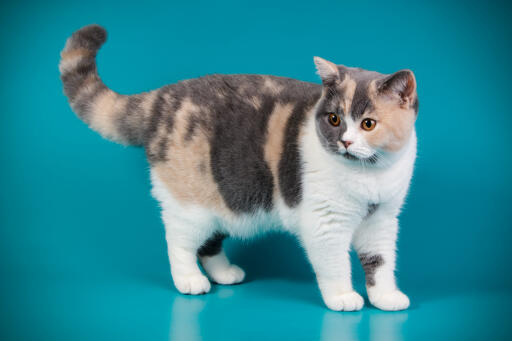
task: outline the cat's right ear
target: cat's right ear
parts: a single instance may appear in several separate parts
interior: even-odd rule
[[[321,79],[323,84],[327,86],[332,84],[340,80],[340,77],[338,67],[333,63],[322,58],[315,56],[314,58],[314,62],[316,66],[317,72]]]

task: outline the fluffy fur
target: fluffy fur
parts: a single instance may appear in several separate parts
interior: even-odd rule
[[[349,250],[352,244],[358,254],[366,273],[367,289],[370,302],[382,310],[400,310],[409,307],[409,299],[397,287],[394,276],[399,213],[409,186],[416,154],[416,137],[414,126],[418,108],[415,78],[411,71],[405,70],[389,75],[337,65],[317,57],[315,61],[322,86],[281,77],[257,75],[214,75],[179,82],[148,93],[128,96],[118,94],[105,86],[97,74],[95,54],[106,39],[106,31],[98,25],[90,25],[76,32],[69,38],[62,53],[60,68],[65,93],[78,116],[106,138],[125,144],[141,145],[145,148],[151,168],[152,193],[161,205],[173,281],[177,289],[183,294],[203,294],[211,290],[210,280],[220,284],[234,284],[243,281],[245,272],[230,262],[222,248],[222,240],[228,236],[247,238],[272,229],[285,229],[299,238],[313,267],[324,302],[331,310],[361,310],[364,299],[352,289]],[[373,120],[377,124],[370,129],[364,128],[365,120]]]

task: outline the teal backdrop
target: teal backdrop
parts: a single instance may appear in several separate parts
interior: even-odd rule
[[[13,1],[0,4],[0,147],[0,340],[379,340],[511,340],[512,278],[510,271],[512,236],[512,165],[511,54],[512,32],[510,2],[396,1],[294,1],[222,2],[126,1]],[[211,295],[192,297],[178,295],[171,281],[158,205],[151,197],[147,163],[142,149],[124,147],[102,139],[74,116],[63,94],[58,71],[59,53],[71,32],[92,22],[106,26],[110,37],[98,56],[99,72],[108,87],[128,95],[157,88],[166,84],[211,73],[255,73],[281,75],[318,83],[312,57],[318,55],[337,63],[390,73],[406,67],[415,71],[419,88],[420,110],[417,125],[419,152],[412,187],[401,217],[398,269],[400,287],[411,296],[412,306],[405,312],[385,313],[366,305],[359,313],[328,312],[322,302],[309,265],[295,240],[287,235],[271,235],[252,241],[229,241],[228,254],[248,272],[245,284],[231,287],[214,286]],[[358,263],[354,261],[354,281],[357,289],[363,293],[363,274]]]

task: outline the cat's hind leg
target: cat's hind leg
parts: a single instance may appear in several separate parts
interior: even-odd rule
[[[166,236],[168,248],[168,253],[173,281],[178,291],[184,294],[190,294],[194,295],[206,293],[210,291],[211,287],[209,280],[201,271],[198,265],[197,251],[206,239],[202,233],[200,228],[198,228],[192,223],[177,219],[164,218],[166,229]]]
[[[162,217],[165,227],[165,233],[172,278],[176,288],[180,292],[184,294],[191,294],[195,295],[209,292],[211,288],[211,284],[207,277],[203,274],[198,264],[198,251],[212,235],[214,231],[213,216],[206,210],[196,206],[184,205],[174,198],[156,174],[152,172],[152,181],[153,185],[152,194],[160,203],[162,210]]]
[[[153,196],[160,202],[162,210],[162,218],[164,222],[172,277],[177,290],[184,294],[200,294],[209,292],[211,287],[209,280],[202,272],[198,264],[198,259],[210,278],[215,282],[221,284],[233,284],[241,282],[245,276],[244,271],[237,266],[230,263],[222,249],[222,241],[226,236],[217,232],[218,226],[215,221],[215,217],[208,209],[193,205],[184,205],[171,194],[156,173],[152,172]]]
[[[241,283],[245,277],[245,272],[238,266],[230,263],[230,262],[222,248],[222,243],[226,235],[218,232],[215,232],[201,247],[198,251],[198,255],[203,268],[207,273],[211,280],[217,283],[227,285]]]

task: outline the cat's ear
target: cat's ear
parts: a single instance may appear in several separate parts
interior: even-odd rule
[[[339,71],[337,66],[333,63],[322,58],[314,56],[314,62],[316,66],[317,72],[321,79],[324,85],[329,85],[335,82],[340,79]]]
[[[398,98],[401,105],[411,105],[415,106],[417,101],[416,78],[411,70],[401,70],[385,78],[378,83],[378,88],[379,94]]]

